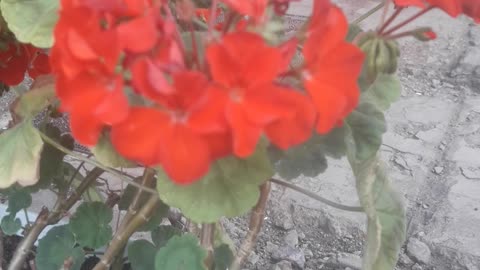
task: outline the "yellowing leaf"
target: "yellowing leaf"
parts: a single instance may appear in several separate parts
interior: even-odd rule
[[[53,30],[58,18],[59,0],[1,0],[0,6],[3,17],[7,23],[9,28],[15,35],[18,40],[23,43],[31,43],[35,46],[41,48],[50,48],[53,44]]]
[[[38,77],[33,84],[31,89],[23,94],[19,97],[18,101],[15,105],[14,109],[15,113],[25,118],[28,117],[32,117],[44,110],[52,101],[55,97],[55,82],[52,75],[47,75]]]
[[[43,142],[38,131],[33,126],[29,121],[25,121],[10,129],[0,134],[0,188],[6,188],[17,182],[22,185],[33,185],[39,180],[39,165],[40,157],[43,146]]]

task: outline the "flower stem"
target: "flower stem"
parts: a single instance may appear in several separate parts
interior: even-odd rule
[[[380,34],[394,21],[403,10],[405,8],[401,7],[400,7],[395,10],[395,11],[389,18],[381,27],[377,32]]]
[[[383,11],[381,18],[380,25],[382,25],[386,22],[385,21],[388,11],[389,8],[391,3],[392,3],[392,0],[383,0],[384,4],[385,3]]]
[[[240,270],[242,263],[248,256],[251,252],[255,245],[257,237],[261,229],[264,219],[265,214],[265,210],[271,188],[270,180],[268,181],[260,187],[260,197],[256,205],[253,209],[250,218],[249,230],[244,240],[238,250],[229,270]]]
[[[110,244],[101,259],[93,269],[94,270],[108,270],[112,262],[115,257],[123,248],[126,244],[128,240],[131,236],[137,229],[148,221],[151,217],[155,209],[159,204],[159,198],[157,194],[153,194],[155,195],[151,195],[149,199],[136,215],[134,215],[128,224],[123,229],[116,232]]]
[[[214,248],[213,244],[214,240],[215,224],[202,224],[201,228],[200,237],[200,243],[203,248],[208,252],[207,258],[205,260],[205,264],[207,267],[207,269],[211,269],[213,265],[213,256]]]
[[[87,189],[87,188],[105,171],[99,168],[95,168],[91,171],[90,171],[82,182],[66,200],[63,195],[59,195],[53,211],[51,212],[45,207],[41,210],[32,226],[25,237],[20,243],[16,249],[9,266],[7,270],[18,270],[22,269],[24,263],[33,245],[47,225],[57,224],[63,216],[64,213],[69,211]]]
[[[149,188],[143,186],[134,181],[127,178],[119,172],[96,161],[83,156],[72,151],[68,149],[49,137],[44,133],[39,131],[40,135],[44,141],[53,146],[64,153],[73,157],[79,160],[95,166],[102,169],[111,174],[117,177],[121,180],[130,184],[138,188],[153,194],[157,194],[156,190]]]
[[[212,0],[211,6],[210,9],[210,19],[208,23],[208,32],[211,38],[213,36],[214,26],[216,22],[217,16],[217,1],[219,0]]]
[[[433,6],[430,6],[422,10],[416,14],[407,19],[396,26],[385,32],[382,34],[385,36],[392,34],[395,31],[401,28],[418,18],[425,14],[434,8]]]
[[[351,24],[358,24],[372,15],[382,8],[385,4],[385,2],[382,2],[370,10],[363,14],[359,17],[353,21],[352,22]]]
[[[119,231],[123,230],[125,226],[127,226],[133,216],[137,214],[143,190],[139,189],[138,189],[128,209],[126,214],[121,223],[118,230]],[[155,170],[154,170],[150,168],[145,168],[142,178],[142,180],[141,185],[145,187],[150,187],[154,184],[155,176]]]
[[[277,179],[272,178],[270,181],[276,184],[278,184],[289,188],[294,190],[323,203],[335,208],[347,211],[358,212],[363,212],[363,208],[359,206],[350,206],[342,205],[324,198],[312,192],[306,190],[293,184]]]

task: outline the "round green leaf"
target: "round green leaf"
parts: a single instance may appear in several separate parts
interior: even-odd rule
[[[177,185],[167,177],[163,171],[159,171],[157,188],[161,198],[170,206],[180,208],[183,214],[194,221],[200,223],[214,223],[223,216],[230,217],[238,216],[246,213],[257,203],[259,196],[259,186],[265,181],[272,177],[273,173],[270,162],[267,156],[265,148],[260,147],[253,155],[246,159],[242,159],[234,157],[229,157],[221,159],[212,164],[209,173],[204,177],[191,185],[183,186]]]
[[[13,235],[17,233],[21,228],[22,227],[21,220],[15,217],[17,215],[13,214],[9,214],[9,215],[4,216],[1,221],[0,226],[3,232],[7,235]]]
[[[181,230],[172,226],[165,225],[161,225],[151,231],[151,237],[156,247],[160,248],[165,246],[170,239],[174,236],[179,236],[183,233],[182,232]]]
[[[228,270],[233,260],[234,256],[233,252],[227,244],[224,244],[214,249],[214,258],[215,270]]]
[[[112,239],[112,227],[108,224],[112,221],[113,214],[111,209],[101,202],[90,202],[88,203],[84,203],[80,205],[73,216],[70,220],[70,227],[80,245],[91,248],[98,248],[107,244]]]
[[[22,185],[33,185],[39,180],[39,164],[41,153],[43,146],[43,142],[38,132],[29,121],[24,121],[16,126],[0,134],[0,189],[10,187],[13,183],[17,182]]]
[[[401,84],[397,76],[392,74],[379,74],[376,79],[362,95],[361,100],[367,102],[374,104],[379,109],[383,111],[387,110],[393,102],[394,102],[400,97],[401,91]]]
[[[187,234],[182,236],[175,236],[170,239],[165,247],[161,248],[156,255],[155,260],[155,270],[206,270],[204,263],[204,261],[208,253],[200,247],[198,243],[198,240],[195,236]]]
[[[109,137],[105,135],[103,135],[95,146],[91,150],[97,160],[106,166],[115,168],[120,167],[128,168],[137,166],[134,163],[127,160],[120,156],[111,143]]]
[[[1,0],[0,6],[3,17],[7,23],[9,28],[15,35],[18,40],[23,43],[31,43],[35,46],[41,48],[50,48],[53,44],[53,30],[58,18],[59,0]]]
[[[7,211],[11,214],[16,214],[17,212],[30,206],[32,202],[32,198],[29,192],[24,188],[20,188],[15,190],[9,195],[8,200],[8,206]]]
[[[75,247],[75,238],[68,225],[62,225],[51,229],[44,238],[40,239],[36,256],[36,270],[45,270],[62,269],[66,260],[71,261],[71,265],[70,270],[79,270],[84,260],[84,251],[79,247]]]
[[[132,270],[150,270],[155,269],[155,256],[157,252],[157,248],[151,243],[145,240],[137,240],[128,245],[128,258],[131,264]]]

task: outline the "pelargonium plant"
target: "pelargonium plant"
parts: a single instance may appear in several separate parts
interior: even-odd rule
[[[405,213],[402,201],[390,185],[378,153],[386,127],[384,113],[400,95],[400,84],[395,74],[400,53],[397,39],[411,37],[423,42],[435,39],[436,33],[429,27],[412,28],[409,23],[433,9],[440,9],[454,17],[464,14],[480,22],[480,0],[387,0],[350,24],[341,9],[329,0],[314,0],[311,14],[295,33],[286,35],[285,16],[291,0],[0,0],[0,77],[2,92],[12,91],[16,98],[10,108],[12,120],[0,136],[0,193],[8,201],[7,215],[1,219],[2,235],[22,234],[23,239],[12,256],[3,266],[10,270],[20,270],[27,263],[39,270],[79,269],[86,260],[94,261],[94,269],[120,269],[127,259],[132,269],[192,269],[239,269],[253,248],[262,223],[271,183],[291,188],[342,210],[365,212],[368,225],[363,267],[367,270],[393,269],[405,236]],[[360,207],[344,206],[319,197],[288,182],[301,175],[315,177],[327,169],[326,158],[347,158],[355,175]],[[221,219],[243,215],[251,211],[249,229],[242,244],[234,245],[222,229]],[[53,191],[57,199],[53,208],[43,207],[36,219],[23,224],[18,217],[32,202],[32,194],[45,189]],[[382,20],[376,29],[364,30],[358,26],[360,21],[383,8]],[[397,16],[410,6],[419,9],[417,13],[403,21]],[[59,130],[52,122],[59,117],[68,119],[69,130]],[[130,239],[137,232],[150,232],[152,241]],[[61,222],[44,236],[39,237],[46,227]],[[26,77],[33,81],[30,87],[23,81]],[[120,189],[111,188],[123,182],[127,184]],[[99,248],[105,249],[99,256],[94,255]]]

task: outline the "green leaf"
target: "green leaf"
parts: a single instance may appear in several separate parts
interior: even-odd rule
[[[363,265],[365,270],[377,270],[394,269],[397,262],[399,251],[405,240],[406,220],[405,211],[402,199],[391,187],[386,175],[385,169],[377,157],[363,161],[356,160],[354,155],[349,155],[349,160],[352,166],[356,180],[357,190],[361,204],[367,215],[367,241]]]
[[[128,210],[129,206],[133,203],[133,200],[138,190],[138,188],[134,186],[129,184],[125,189],[118,203],[118,206],[120,210]],[[150,194],[144,193],[142,194],[141,194],[139,203],[142,205],[148,200]],[[140,180],[139,179],[138,177],[135,181],[136,181]]]
[[[41,154],[40,165],[40,181],[33,187],[40,189],[46,189],[51,187],[50,185],[53,181],[59,189],[69,188],[64,169],[67,163],[63,162],[65,155],[66,154],[49,144],[46,143]],[[47,124],[43,131],[46,135],[56,141],[63,146],[71,150],[74,148],[74,141],[70,134],[61,135],[60,129],[51,124]]]
[[[97,160],[101,163],[106,166],[115,168],[120,167],[129,168],[137,166],[134,163],[127,160],[120,156],[111,143],[107,135],[103,135],[95,146],[91,150]]]
[[[375,155],[380,147],[382,140],[382,136],[386,129],[385,118],[383,113],[377,109],[375,105],[368,103],[361,103],[355,111],[350,114],[346,121],[351,130],[351,135],[354,142],[353,147],[355,147],[355,155],[357,160],[365,160]]]
[[[234,256],[233,252],[227,244],[224,244],[214,249],[214,258],[215,270],[228,270],[233,260]]]
[[[161,225],[152,230],[151,233],[151,237],[156,247],[160,248],[165,246],[170,239],[174,236],[179,236],[183,233],[182,232],[181,230],[172,226],[165,225]]]
[[[31,204],[32,202],[32,198],[29,192],[24,188],[20,188],[16,189],[9,195],[8,200],[8,206],[7,210],[9,213],[14,215],[21,210],[24,209],[28,208]]]
[[[155,269],[155,256],[158,249],[151,243],[145,240],[136,240],[128,245],[128,258],[131,264],[132,270],[150,270]]]
[[[400,96],[401,92],[401,84],[396,75],[384,74],[379,74],[374,82],[362,95],[361,100],[367,102],[374,104],[381,110],[384,111],[388,109],[393,102],[397,100]]]
[[[2,0],[0,3],[0,7],[3,17],[7,23],[9,28],[15,35],[18,40],[23,43],[31,43],[35,46],[41,48],[50,48],[53,44],[53,30],[58,18],[59,4],[59,0]]]
[[[93,202],[89,203],[84,203],[80,205],[73,216],[70,220],[70,226],[79,244],[85,247],[93,248],[93,249],[101,247],[107,244],[112,239],[112,229],[109,223],[111,222],[113,215],[112,209],[109,208],[101,202]]]
[[[7,235],[13,235],[15,234],[21,229],[22,225],[21,221],[18,217],[17,219],[15,214],[10,214],[3,217],[0,224],[1,230]]]
[[[345,154],[345,145],[344,141],[345,133],[343,128],[336,128],[326,135],[313,135],[308,141],[303,144],[284,151],[278,149],[273,146],[270,146],[269,153],[277,173],[284,179],[290,180],[298,177],[302,175],[310,177],[314,177],[324,172],[328,166],[326,155],[337,159],[343,157]]]
[[[264,147],[259,147],[253,155],[246,159],[231,157],[221,159],[212,164],[209,172],[206,176],[194,183],[186,186],[177,185],[167,177],[163,171],[159,170],[157,188],[161,198],[170,206],[180,208],[185,216],[196,222],[214,223],[222,217],[232,217],[244,214],[250,210],[257,202],[259,197],[259,186],[273,175],[272,168]]]
[[[274,162],[274,166],[277,173],[284,179],[290,180],[298,177],[302,175],[312,177],[316,176],[325,171],[328,166],[324,151],[322,148],[320,143],[312,139],[304,144],[291,148],[286,151],[282,151],[278,149],[271,149],[271,151],[281,151],[277,157],[279,159]]]
[[[10,129],[0,134],[0,188],[6,188],[16,182],[22,185],[33,185],[39,180],[39,165],[40,157],[43,146],[43,142],[38,132],[30,122],[25,121]]]
[[[48,232],[44,238],[40,239],[36,256],[36,270],[47,270],[62,269],[65,261],[70,260],[72,261],[72,266],[68,269],[73,270],[79,270],[84,260],[84,253],[81,247],[75,247],[75,238],[68,225],[64,225],[55,227],[48,231]]]
[[[14,112],[24,118],[33,117],[45,109],[55,98],[55,82],[52,75],[47,75],[43,76],[39,76],[34,82],[30,90],[19,97],[19,99],[14,108]]]
[[[204,263],[204,261],[208,253],[199,246],[197,238],[189,234],[181,236],[174,236],[168,241],[167,245],[159,250],[155,257],[155,270],[201,270],[206,270]]]
[[[382,135],[385,129],[383,114],[376,109],[374,105],[365,103],[358,108],[347,121],[349,129],[346,136],[347,156],[356,179],[357,192],[362,206],[367,214],[367,243],[364,258],[364,270],[378,270],[393,269],[396,264],[399,251],[405,238],[405,210],[401,199],[394,191],[390,185],[383,167],[378,158],[378,151],[380,147]]]

